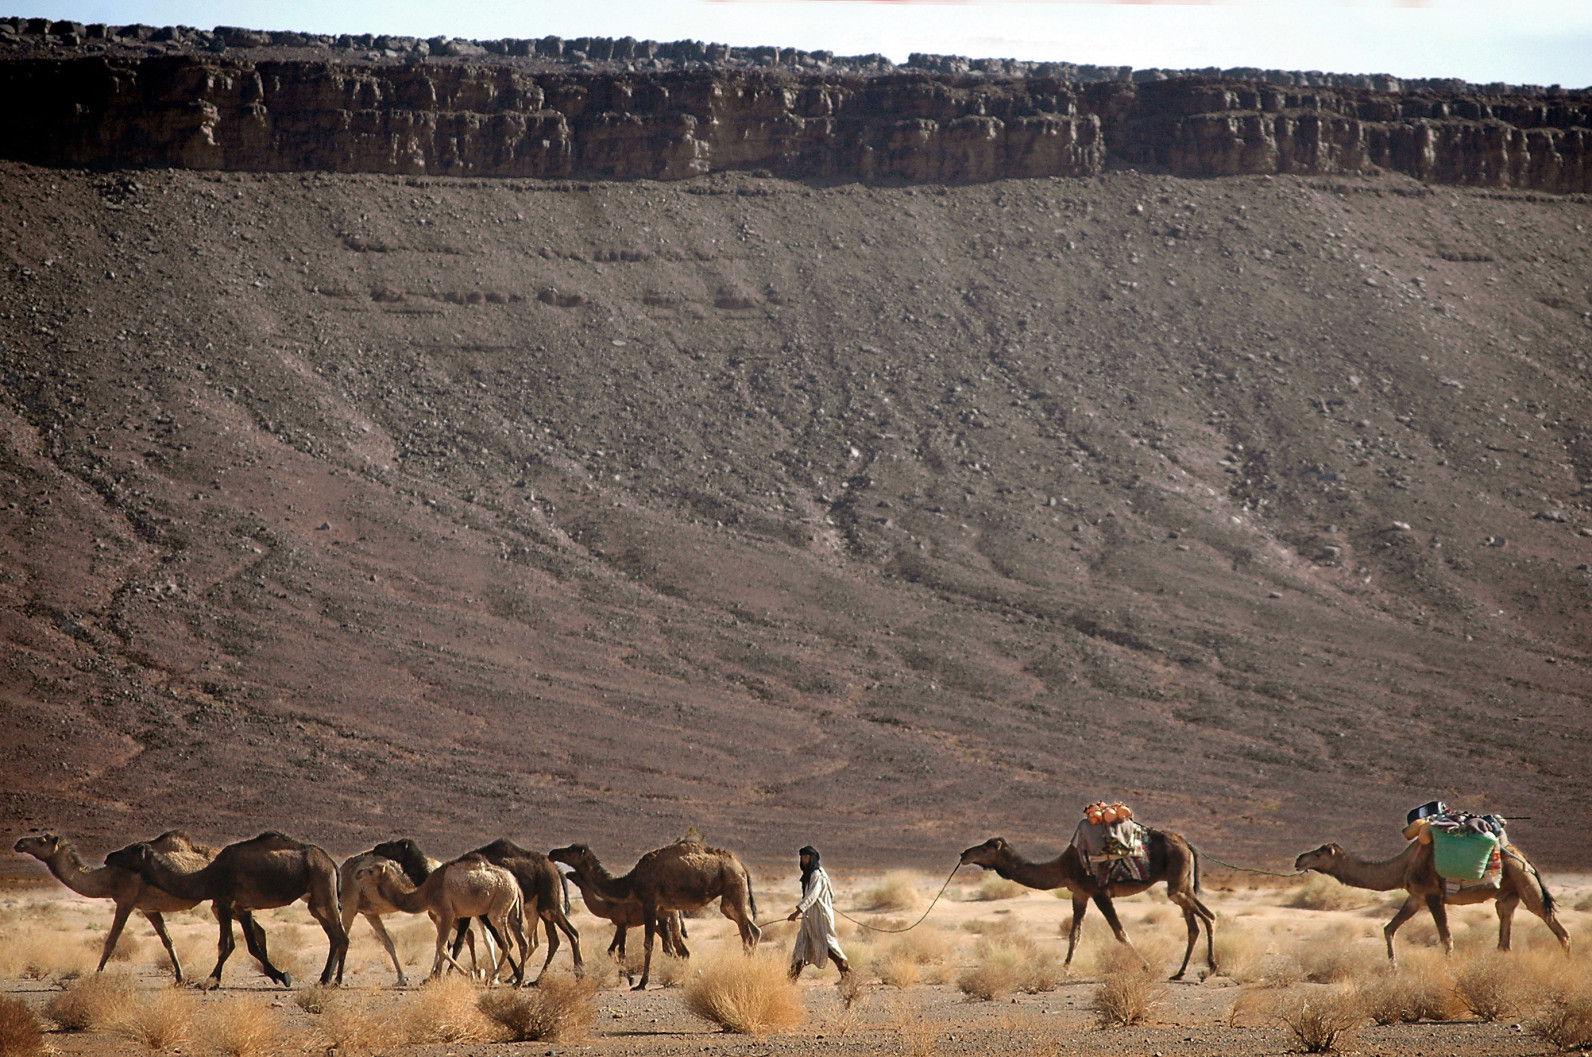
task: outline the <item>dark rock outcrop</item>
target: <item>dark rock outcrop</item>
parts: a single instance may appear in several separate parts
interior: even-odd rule
[[[376,63],[238,58],[220,53],[16,58],[0,62],[0,153],[11,159],[58,166],[192,168],[275,171],[314,170],[532,177],[686,178],[723,169],[761,170],[796,178],[971,182],[1011,177],[1084,176],[1118,165],[1188,176],[1397,171],[1435,182],[1570,192],[1592,192],[1592,97],[1585,93],[1293,86],[1212,76],[1076,81],[1053,76],[1005,77],[900,69],[868,75],[781,68],[622,69],[528,69],[440,39],[432,42],[377,39],[373,44],[405,44],[409,61]],[[516,42],[538,50],[634,56],[647,50],[635,41]],[[219,42],[259,43],[259,35],[224,27],[211,36]],[[440,61],[422,57],[422,44],[430,53],[464,56]]]

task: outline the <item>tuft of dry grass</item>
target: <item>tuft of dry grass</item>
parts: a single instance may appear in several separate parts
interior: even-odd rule
[[[1311,983],[1341,983],[1364,978],[1386,963],[1385,950],[1368,943],[1360,942],[1353,927],[1342,923],[1327,928],[1306,939],[1292,954],[1298,969],[1298,977]]]
[[[1352,987],[1343,987],[1326,993],[1313,995],[1288,1001],[1274,1015],[1290,1029],[1306,1053],[1322,1053],[1331,1051],[1365,1020],[1365,1016],[1356,993]]]
[[[273,1057],[294,1048],[282,1013],[264,998],[248,995],[228,995],[213,1003],[199,1020],[197,1035],[206,1050],[218,1053],[226,1057]]]
[[[19,999],[8,996],[0,996],[0,1057],[37,1057],[45,1052],[43,1038],[44,1026],[37,1015],[28,1004]]]
[[[1166,994],[1166,986],[1154,972],[1136,959],[1120,961],[1105,973],[1091,994],[1090,1008],[1096,1015],[1097,1024],[1100,1028],[1129,1027],[1139,1023]]]
[[[1551,998],[1546,1008],[1528,1021],[1526,1027],[1530,1033],[1546,1041],[1561,1051],[1592,1048],[1592,985],[1583,979],[1571,987],[1562,989]]]
[[[540,1041],[566,1043],[581,1041],[588,1035],[597,1014],[595,1000],[596,982],[560,973],[544,976],[536,988],[529,990],[495,989],[480,995],[477,1006],[483,1014],[501,1027],[510,1042]]]
[[[59,920],[60,914],[57,908],[53,914],[43,914],[38,921],[31,920],[20,928],[8,929],[0,946],[0,977],[32,979],[44,979],[56,974],[70,974],[81,975],[93,971],[97,965],[99,952],[98,944],[93,950],[58,929],[45,927],[50,920]],[[54,903],[42,904],[54,909]]]
[[[1524,1010],[1530,1005],[1537,983],[1520,959],[1495,950],[1474,953],[1462,959],[1453,974],[1453,991],[1460,1005],[1483,1022],[1493,1022]]]
[[[51,996],[45,1007],[45,1014],[65,1032],[81,1032],[107,1029],[130,1010],[136,998],[136,985],[133,976],[120,972],[105,972],[77,978],[63,991]]]
[[[879,884],[865,890],[861,896],[863,908],[872,911],[904,911],[916,909],[922,904],[924,897],[918,885],[916,875],[907,871],[892,871],[885,874]]]
[[[1057,987],[1064,973],[1055,954],[1041,949],[1031,940],[1018,934],[982,937],[975,948],[976,964],[961,974],[957,982],[958,989],[973,998],[989,1001],[1015,992],[1032,993],[1050,992]]]
[[[985,876],[968,897],[971,901],[996,901],[1021,897],[1029,891],[1027,887],[1017,882],[992,873]]]
[[[369,994],[362,995],[355,991],[316,987],[307,987],[296,993],[295,1000],[301,1007],[313,1015],[310,1044],[312,1049],[320,1051],[334,1050],[339,1054],[348,1056],[372,1052],[402,1042],[390,1017],[369,1001]]]
[[[896,1013],[896,1025],[900,1038],[900,1047],[901,1057],[934,1057],[939,1041],[939,1034],[919,1011],[907,1012],[905,1008],[898,1007]]]
[[[154,1050],[166,1050],[182,1046],[195,1034],[195,1004],[190,992],[166,988],[157,990],[137,992],[133,1001],[118,1014],[110,1026],[116,1034]]]
[[[803,1020],[806,1012],[797,988],[788,978],[787,967],[781,958],[729,950],[708,959],[684,987],[682,997],[687,1011],[732,1033],[758,1035],[795,1026]]]
[[[1254,983],[1261,978],[1266,955],[1265,944],[1250,926],[1236,922],[1223,922],[1223,927],[1215,932],[1214,945],[1217,961],[1223,975],[1240,984]]]
[[[498,1034],[492,1023],[478,1006],[479,989],[472,980],[457,974],[446,974],[427,981],[420,989],[401,1017],[400,1034],[409,1043],[414,1045],[490,1041]]]
[[[911,952],[894,945],[882,955],[875,958],[871,966],[879,979],[888,986],[904,989],[918,984],[922,974],[918,962]]]
[[[1354,909],[1365,905],[1368,899],[1363,891],[1344,885],[1335,879],[1324,874],[1312,874],[1310,878],[1285,901],[1284,905],[1291,908],[1324,911],[1338,911]]]

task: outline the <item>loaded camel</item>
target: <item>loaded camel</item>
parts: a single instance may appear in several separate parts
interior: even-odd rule
[[[1297,856],[1295,869],[1323,873],[1349,886],[1376,891],[1406,890],[1407,899],[1383,930],[1390,961],[1394,960],[1394,935],[1423,905],[1432,913],[1445,953],[1453,951],[1445,904],[1466,905],[1495,900],[1499,924],[1499,950],[1510,949],[1513,913],[1521,903],[1544,922],[1567,950],[1570,937],[1555,915],[1555,902],[1535,867],[1511,844],[1500,849],[1503,870],[1499,888],[1477,887],[1446,894],[1435,868],[1433,846],[1412,840],[1400,854],[1383,862],[1370,862],[1351,855],[1334,842]]]
[[[519,885],[512,873],[472,853],[438,867],[418,886],[411,882],[396,861],[377,857],[355,869],[356,882],[373,884],[380,897],[403,913],[429,913],[436,925],[437,935],[431,978],[440,974],[445,962],[465,973],[447,949],[447,942],[460,920],[479,917],[490,935],[494,936],[503,956],[501,960],[491,951],[489,982],[496,984],[504,962],[512,969],[515,983],[521,982],[529,950],[523,927],[523,902]],[[517,966],[505,936],[515,939],[521,956]]]
[[[572,867],[584,890],[588,884],[602,897],[613,902],[639,902],[645,938],[645,952],[641,980],[631,989],[643,990],[648,983],[654,940],[663,911],[694,911],[718,897],[722,914],[737,923],[744,947],[754,949],[762,933],[755,923],[756,908],[749,872],[733,853],[694,841],[681,841],[646,853],[626,876],[616,878],[607,871],[588,847],[579,843],[549,852],[550,860]],[[685,946],[676,939],[681,957],[690,956]]]
[[[1165,881],[1168,898],[1183,911],[1188,940],[1183,961],[1171,980],[1183,978],[1203,924],[1207,943],[1207,962],[1210,975],[1218,971],[1214,956],[1212,926],[1215,916],[1199,899],[1198,854],[1182,837],[1174,833],[1149,828],[1146,843],[1148,870],[1145,882],[1113,882],[1102,887],[1071,844],[1057,858],[1043,863],[1028,862],[1015,852],[1004,838],[996,837],[962,852],[960,865],[976,865],[1031,888],[1049,890],[1064,887],[1070,889],[1073,911],[1065,964],[1070,965],[1080,935],[1083,918],[1091,901],[1100,909],[1118,942],[1131,947],[1113,905],[1113,899],[1137,894]]]
[[[183,970],[161,915],[190,909],[201,900],[180,898],[145,882],[139,874],[113,866],[87,867],[69,842],[57,834],[47,833],[18,839],[13,850],[39,858],[67,888],[84,897],[113,899],[115,907],[112,925],[104,943],[97,971],[102,971],[112,955],[131,911],[138,910],[150,922],[169,956],[177,984],[184,981]],[[167,857],[174,868],[188,873],[202,868],[214,858],[216,849],[195,843],[186,833],[173,829],[149,842],[150,846]],[[251,919],[243,924],[246,932],[257,927]]]
[[[392,961],[400,988],[408,984],[393,942],[381,920],[384,915],[400,912],[398,908],[381,897],[373,878],[358,876],[362,867],[381,861],[396,861],[412,884],[418,885],[442,863],[419,854],[418,848],[414,849],[415,856],[402,860],[383,852],[381,844],[373,850],[350,857],[339,868],[341,919],[345,932],[349,930],[356,915],[364,915]]]
[[[194,902],[209,900],[219,924],[218,960],[204,987],[218,987],[225,962],[235,948],[232,917],[243,919],[246,941],[268,977],[283,987],[292,987],[290,975],[274,967],[268,959],[264,931],[246,915],[251,911],[287,906],[303,898],[328,937],[329,952],[320,980],[322,985],[341,980],[348,942],[339,911],[337,865],[323,849],[273,832],[265,832],[254,838],[224,847],[207,866],[189,873],[181,872],[148,842],[135,844],[107,855],[106,864],[137,874],[148,884]]]

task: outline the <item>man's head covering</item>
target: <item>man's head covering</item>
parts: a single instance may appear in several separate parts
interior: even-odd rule
[[[810,845],[802,847],[799,851],[799,857],[807,859],[802,864],[802,879],[804,884],[813,871],[819,869],[820,859],[819,851],[814,847]]]

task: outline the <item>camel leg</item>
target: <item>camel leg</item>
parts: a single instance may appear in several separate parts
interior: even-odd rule
[[[131,903],[118,902],[115,906],[112,926],[103,946],[101,958],[96,972],[102,971],[110,959],[128,918],[133,908]],[[178,977],[178,982],[182,982],[179,968]]]
[[[1181,905],[1185,921],[1187,933],[1187,944],[1183,961],[1176,973],[1171,976],[1171,980],[1181,980],[1185,973],[1195,945],[1199,937],[1199,927],[1194,910],[1186,905]]]
[[[175,982],[179,984],[183,983],[183,974],[179,959],[167,930],[162,915],[158,912],[150,911],[144,912],[145,916],[161,941],[171,961],[175,976]],[[108,949],[113,949],[114,944],[110,944]],[[100,967],[103,968],[103,960]]]
[[[444,962],[452,965],[452,967],[473,980],[473,972],[467,973],[447,949],[447,940],[457,921],[452,915],[439,916],[437,927],[436,952],[430,978],[435,978],[441,974]],[[473,955],[473,937],[471,943]]]
[[[1442,893],[1428,894],[1425,898],[1426,905],[1433,917],[1445,954],[1452,954],[1453,944],[1447,921],[1446,909]]]
[[[218,945],[218,959],[210,975],[202,986],[207,990],[219,987],[224,964],[236,946],[232,930],[233,915],[230,906],[224,907],[218,902],[213,905],[219,926]]]
[[[650,978],[650,966],[653,950],[655,936],[658,926],[657,920],[658,912],[656,905],[643,903],[644,951],[644,963],[640,981],[632,987],[633,991],[644,990]]]
[[[503,961],[507,961],[512,969],[513,962],[509,947],[503,935],[506,930],[506,922],[494,922],[488,915],[478,918],[485,933],[495,941],[497,950],[493,950],[488,944],[487,957],[488,969],[487,982],[490,987],[496,985]]]
[[[1568,950],[1570,943],[1569,935],[1557,918],[1552,897],[1533,868],[1531,872],[1531,882],[1520,886],[1519,893],[1527,909],[1544,922],[1559,941],[1562,948]]]
[[[568,918],[566,911],[555,907],[551,912],[551,925],[549,929],[550,943],[552,935],[551,927],[555,927],[565,935],[571,947],[571,952],[574,971],[577,976],[583,975],[583,964],[578,932]]]
[[[264,930],[248,911],[237,911],[236,916],[237,921],[243,932],[247,949],[260,965],[262,972],[279,985],[290,988],[292,984],[290,975],[278,969],[269,961],[266,945],[266,936]],[[212,912],[219,918],[219,913],[212,905]]]
[[[1073,909],[1072,922],[1069,932],[1068,948],[1064,966],[1070,966],[1078,940],[1081,934],[1082,923],[1089,905],[1089,900],[1087,896],[1075,892],[1072,896],[1072,905]]]
[[[1395,961],[1394,948],[1394,937],[1399,928],[1419,911],[1421,903],[1417,896],[1410,895],[1391,921],[1384,927],[1384,937],[1390,962]]]
[[[334,888],[328,899],[325,891],[312,893],[309,903],[310,914],[320,924],[328,939],[328,954],[320,979],[321,986],[326,986],[334,980],[341,986],[345,966],[348,943],[347,931],[342,927],[338,906],[337,894]]]
[[[1116,913],[1110,896],[1105,891],[1099,891],[1093,896],[1093,900],[1098,907],[1110,926],[1117,941],[1126,946],[1136,954],[1138,953],[1129,941]],[[1142,963],[1143,958],[1139,956]]]
[[[394,966],[399,987],[407,987],[407,982],[403,969],[395,949],[395,945],[384,925],[380,916],[372,912],[366,911],[363,915],[370,925],[389,956]]]
[[[743,943],[743,947],[749,951],[755,949],[761,937],[761,931],[756,925],[746,905],[732,904],[728,898],[721,898],[720,904],[721,914],[737,924]]]
[[[1512,934],[1512,921],[1514,913],[1521,901],[1518,893],[1512,891],[1500,894],[1496,899],[1495,907],[1499,922],[1499,931],[1498,948],[1501,952],[1510,950]]]

